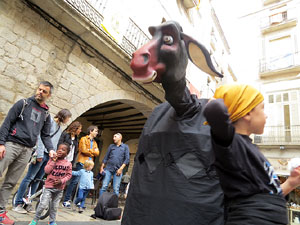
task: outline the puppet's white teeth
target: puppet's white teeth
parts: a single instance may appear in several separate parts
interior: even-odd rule
[[[150,81],[154,81],[157,76],[157,72],[155,71],[153,71],[152,78],[153,79]]]
[[[155,71],[154,70],[150,76],[149,75],[147,79],[141,80],[142,82],[146,83],[153,82],[151,81],[155,80],[156,76],[157,76],[157,72]]]
[[[143,78],[136,77],[134,80],[139,81],[137,82],[148,83],[153,82],[157,76],[157,72],[155,71],[153,71],[152,74],[145,79]]]

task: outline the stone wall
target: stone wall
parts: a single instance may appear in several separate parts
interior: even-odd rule
[[[47,80],[51,82],[54,86],[54,91],[48,103],[52,115],[64,108],[68,109],[73,113],[72,121],[91,108],[97,105],[108,101],[115,100],[130,104],[145,114],[150,113],[157,103],[153,101],[143,93],[139,91],[112,66],[111,63],[102,58],[75,38],[71,38],[62,31],[55,27],[31,9],[21,0],[0,0],[0,7],[0,116],[0,124],[2,123],[10,108],[17,100],[29,97],[33,95],[40,81]],[[110,143],[112,140],[112,134],[108,133],[105,142]],[[103,159],[106,149],[104,147],[101,156]]]
[[[81,43],[75,39],[71,39],[60,30],[50,24],[46,20],[26,6],[23,1],[17,0],[2,0],[0,3],[0,45],[3,46],[0,50],[0,123],[3,121],[10,107],[19,99],[31,96],[37,87],[39,82],[43,80],[49,80],[54,86],[54,91],[51,98],[48,103],[52,114],[54,114],[63,108],[69,108],[73,115],[73,120],[89,109],[97,105],[110,100],[130,101],[138,109],[151,111],[151,109],[155,107],[155,103],[148,98],[142,93],[138,92],[111,64],[100,57]]]

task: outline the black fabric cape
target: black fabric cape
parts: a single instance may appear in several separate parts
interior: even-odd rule
[[[214,157],[211,144],[210,131],[210,127],[203,124],[205,121],[202,110],[207,101],[194,99],[197,103],[184,114],[178,118],[173,107],[167,102],[159,105],[149,117],[144,127],[139,143],[138,151],[136,155],[128,196],[121,225],[224,225],[223,193],[219,184],[219,181],[213,166]]]

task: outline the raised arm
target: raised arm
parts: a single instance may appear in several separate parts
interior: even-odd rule
[[[291,172],[291,173],[287,180],[281,185],[283,195],[285,196],[291,192],[293,190],[299,186],[300,186],[300,166],[296,168]]]
[[[229,118],[228,110],[223,101],[223,99],[216,99],[209,101],[205,107],[204,112],[204,114],[211,128],[211,131],[212,137],[216,143],[222,146],[226,147],[230,145],[232,141],[235,131],[234,127],[231,122]]]

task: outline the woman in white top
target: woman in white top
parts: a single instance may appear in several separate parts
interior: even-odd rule
[[[63,133],[62,133],[58,142],[58,146],[61,143],[68,143],[70,146],[70,151],[66,158],[68,161],[72,163],[72,165],[73,167],[76,161],[76,157],[78,152],[78,136],[81,132],[82,128],[82,124],[81,123],[77,121],[73,121]]]

